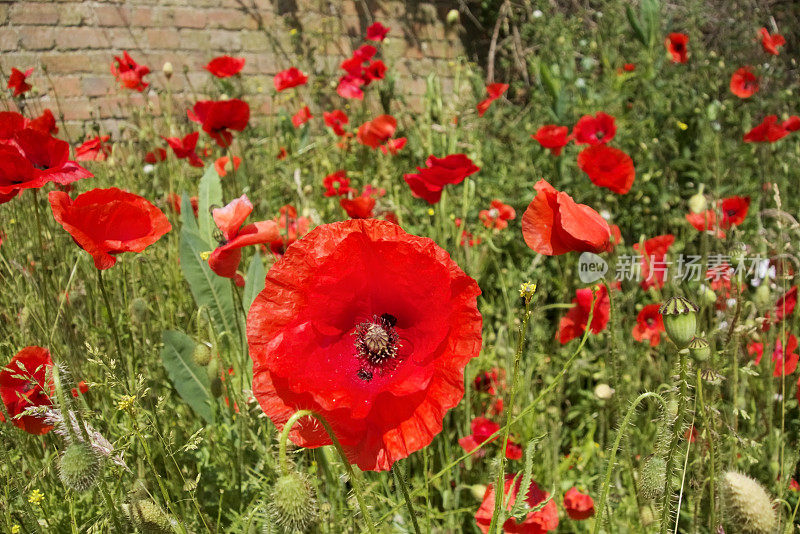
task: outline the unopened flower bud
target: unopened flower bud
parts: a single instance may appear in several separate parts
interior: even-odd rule
[[[148,498],[144,498],[122,505],[123,510],[133,525],[143,532],[155,534],[170,534],[174,533],[173,524],[177,526],[177,522],[170,518],[165,511]]]
[[[456,9],[451,9],[446,16],[446,21],[448,25],[454,25],[458,23],[460,19],[460,12]]]
[[[278,478],[272,489],[268,509],[269,516],[273,523],[284,531],[289,532],[305,532],[307,528],[317,521],[317,505],[314,493],[306,478],[296,473],[289,473]]]
[[[147,301],[141,297],[137,297],[132,300],[129,306],[129,315],[130,319],[133,324],[141,324],[145,322],[149,310]]]
[[[766,534],[776,532],[778,522],[775,511],[772,506],[772,501],[766,490],[755,480],[738,472],[730,471],[724,474],[721,487],[723,502],[730,522],[730,526],[735,528],[734,532],[740,532],[750,534]]]
[[[692,213],[698,214],[699,213],[703,213],[707,208],[707,200],[703,194],[704,186],[705,185],[701,184],[698,192],[691,197],[688,202],[689,207]]]
[[[62,454],[59,461],[59,476],[64,486],[77,492],[82,492],[87,490],[94,486],[101,471],[101,460],[97,453],[91,446],[79,441],[75,441],[74,443],[70,444]]]
[[[170,62],[165,62],[162,68],[162,71],[166,78],[169,79],[172,77],[174,71],[173,66]]]
[[[615,392],[615,390],[608,385],[609,384],[601,383],[595,387],[594,392],[595,396],[600,400],[607,400],[612,398]]]
[[[672,341],[680,348],[685,348],[695,335],[696,329],[696,314],[699,309],[694,303],[683,297],[671,297],[660,307],[659,311],[663,317],[663,321],[666,332]]]
[[[193,362],[199,366],[203,367],[207,366],[211,362],[212,356],[211,350],[209,346],[205,342],[196,343],[193,353]]]

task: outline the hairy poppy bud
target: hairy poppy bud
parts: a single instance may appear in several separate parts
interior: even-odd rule
[[[609,384],[601,383],[595,387],[594,392],[595,396],[600,400],[607,400],[612,398],[615,392],[615,390],[608,385]]]
[[[279,477],[272,488],[268,510],[269,515],[274,525],[287,532],[305,532],[307,528],[317,520],[317,503],[312,489],[305,477],[295,473],[291,473]]]
[[[706,361],[709,357],[711,352],[709,343],[706,339],[695,337],[689,344],[688,346],[690,353],[695,360],[699,362]]]
[[[141,499],[132,501],[128,504],[123,504],[122,507],[124,512],[134,526],[143,532],[155,534],[172,534],[174,531],[173,524],[177,526],[177,522],[172,519],[156,504],[148,498]]]
[[[142,324],[146,320],[149,310],[147,301],[141,297],[137,297],[132,300],[129,307],[129,315],[130,319],[133,324]]]
[[[730,471],[724,474],[721,488],[723,501],[732,527],[736,528],[736,532],[747,534],[768,534],[776,531],[778,522],[769,494],[756,480],[737,472]]]
[[[169,79],[172,77],[174,70],[173,65],[169,62],[165,62],[162,68],[162,71],[166,78]]]
[[[755,292],[753,299],[758,308],[761,309],[767,308],[769,305],[771,300],[770,291],[767,283],[761,283]]]
[[[460,19],[460,12],[456,9],[451,9],[446,16],[446,21],[448,25],[454,25],[458,23]]]
[[[698,192],[691,197],[688,202],[689,207],[692,213],[697,214],[705,212],[707,208],[707,202],[705,196],[703,195],[704,185],[705,184],[701,184]]]
[[[639,482],[639,491],[641,496],[645,499],[650,500],[654,500],[660,497],[663,493],[666,481],[666,462],[664,458],[659,455],[654,455],[646,460],[640,471]]]
[[[76,441],[68,446],[61,456],[59,462],[59,476],[64,486],[77,492],[82,492],[87,490],[94,486],[101,469],[101,463],[100,458],[92,447],[82,442]]]
[[[212,359],[211,349],[205,342],[201,342],[196,344],[193,353],[193,360],[196,365],[203,367],[209,365]]]
[[[683,297],[670,297],[661,307],[659,311],[663,317],[663,321],[666,332],[672,341],[680,348],[685,348],[695,335],[696,329],[696,313],[699,309],[694,303]]]
[[[711,305],[715,303],[717,299],[717,295],[709,286],[704,284],[700,287],[699,294],[699,298],[700,302],[706,305]]]

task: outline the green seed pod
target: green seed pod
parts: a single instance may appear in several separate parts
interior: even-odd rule
[[[706,305],[711,305],[715,303],[717,299],[717,295],[709,286],[704,284],[700,287],[699,294],[699,298],[700,302]]]
[[[759,309],[764,309],[770,306],[771,301],[771,297],[769,288],[767,283],[761,283],[754,293],[753,299],[755,303]]]
[[[662,315],[665,329],[671,340],[680,348],[685,348],[695,335],[697,325],[696,314],[699,309],[694,303],[683,297],[671,297],[660,307],[659,311]]]
[[[659,498],[663,493],[666,481],[666,462],[664,458],[659,455],[651,455],[645,462],[640,471],[639,482],[639,490],[641,497],[647,500],[654,500]]]
[[[129,315],[130,319],[133,324],[141,324],[146,321],[149,311],[147,300],[141,297],[137,297],[130,302],[129,309]]]
[[[210,391],[213,397],[218,398],[222,395],[223,391],[223,385],[222,381],[220,377],[213,377],[210,382]]]
[[[196,344],[193,353],[193,360],[196,365],[203,367],[208,366],[212,359],[211,349],[205,342],[201,342]]]
[[[728,532],[744,534],[770,534],[776,532],[778,520],[769,495],[762,485],[750,477],[734,471],[730,471],[724,474],[721,486],[722,499],[730,522]]]
[[[64,486],[77,492],[82,492],[87,490],[94,486],[101,471],[101,459],[95,450],[90,446],[80,441],[76,441],[68,446],[62,454],[59,461],[59,476]]]
[[[312,489],[305,477],[295,473],[280,476],[272,488],[268,512],[272,523],[278,532],[292,533],[297,532],[304,532],[317,520],[317,503]]]
[[[695,337],[689,344],[688,346],[690,353],[695,360],[701,362],[708,360],[711,353],[710,346],[707,339]]]
[[[134,526],[144,533],[151,534],[172,534],[176,531],[172,528],[175,522],[159,506],[148,498],[132,501],[128,504],[123,504],[122,507],[124,512]]]

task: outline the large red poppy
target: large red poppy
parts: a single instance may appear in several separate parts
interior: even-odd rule
[[[707,231],[714,232],[716,237],[721,239],[725,237],[725,233],[720,229],[717,223],[717,214],[712,208],[700,213],[694,213],[692,212],[685,215],[686,220],[696,229],[701,232]]]
[[[90,177],[94,175],[76,163],[69,160],[69,145],[64,141],[54,138],[47,134],[28,128],[16,132],[11,140],[7,141],[8,147],[17,148],[33,167],[33,178],[41,184],[34,187],[41,187],[44,183],[53,182],[63,185],[67,185],[81,179]],[[0,160],[0,168],[6,165]]]
[[[195,104],[192,110],[188,111],[187,115],[190,120],[202,124],[202,129],[213,138],[220,147],[228,147],[232,141],[232,133],[228,130],[243,131],[249,122],[250,109],[247,103],[239,99],[231,99],[218,101],[200,101]]]
[[[395,462],[428,445],[442,429],[443,416],[463,398],[463,371],[468,361],[478,355],[481,345],[481,317],[475,302],[481,290],[452,260],[448,254],[430,239],[409,235],[392,222],[370,219],[346,221],[320,226],[288,248],[283,258],[268,271],[265,288],[254,301],[247,319],[247,335],[254,364],[253,392],[267,415],[279,428],[299,409],[309,409],[323,416],[330,424],[350,461],[365,470],[387,470]],[[332,443],[322,427],[309,420],[295,426],[289,437],[299,446],[315,448]]]
[[[592,305],[592,288],[577,289],[575,298],[571,301],[574,305],[565,316],[560,319],[558,337],[561,344],[565,344],[574,339],[582,337],[586,328],[591,310],[593,310],[592,321],[590,325],[590,333],[597,334],[606,328],[610,315],[610,299],[605,285],[600,285],[594,296],[594,305]]]
[[[509,87],[509,84],[499,83],[488,84],[486,89],[488,97],[476,105],[479,117],[483,116],[493,102],[501,97]]]
[[[309,77],[295,67],[290,68],[282,71],[275,75],[274,80],[274,84],[275,88],[278,92],[305,84]]]
[[[748,98],[757,92],[759,88],[758,77],[756,77],[750,69],[750,67],[745,66],[736,70],[732,76],[730,82],[730,89],[732,93],[740,98]]]
[[[579,167],[587,174],[594,185],[605,187],[618,194],[625,194],[630,190],[635,178],[635,170],[632,159],[624,152],[618,149],[604,145],[595,145],[587,148],[580,152],[577,159]]]
[[[238,58],[226,55],[225,55],[212,59],[204,68],[216,77],[221,78],[225,78],[233,76],[239,73],[243,69],[245,62],[245,58]]]
[[[209,266],[217,275],[238,280],[241,275],[237,275],[237,270],[241,260],[241,248],[252,245],[268,244],[281,239],[277,223],[273,221],[262,221],[242,226],[244,222],[253,210],[253,206],[245,194],[234,200],[224,207],[212,210],[213,218],[223,237],[223,242],[211,254],[209,258]]]
[[[582,493],[572,486],[564,495],[563,500],[564,507],[569,517],[574,520],[584,520],[590,518],[595,514],[594,501],[589,495]]]
[[[790,375],[794,373],[800,360],[800,354],[797,353],[798,347],[798,341],[795,335],[789,334],[785,340],[777,340],[775,348],[773,352],[772,360],[775,365],[773,373],[773,377],[779,377],[783,375]]]
[[[640,269],[641,287],[646,290],[651,287],[655,287],[659,288],[663,287],[668,268],[665,258],[670,246],[674,243],[674,235],[668,234],[654,237],[644,242],[644,251],[640,250],[639,243],[635,243],[633,247],[641,256]]]
[[[73,200],[65,192],[55,191],[49,193],[49,199],[55,219],[73,238],[78,245],[92,255],[96,268],[103,270],[112,267],[117,261],[115,255],[124,252],[141,252],[154,243],[172,229],[166,216],[155,206],[143,197],[115,188],[94,189],[80,195]]]
[[[53,364],[49,351],[44,348],[36,346],[30,346],[19,351],[0,373],[0,397],[14,425],[31,434],[38,435],[45,434],[51,430],[52,426],[45,424],[42,418],[36,415],[27,415],[19,417],[26,409],[38,406],[52,406],[51,397],[54,392],[52,380],[48,375]]]
[[[341,136],[345,135],[344,126],[349,123],[349,119],[344,111],[337,109],[330,112],[324,112],[323,116],[325,124],[332,129],[337,136]]]
[[[761,41],[763,49],[768,53],[774,55],[779,55],[779,48],[785,44],[785,38],[780,34],[770,34],[767,28],[762,27],[759,31],[759,35],[761,36]]]
[[[385,26],[377,21],[367,27],[366,32],[366,39],[373,41],[383,41],[391,28]]]
[[[593,116],[589,115],[585,115],[580,118],[573,128],[572,136],[577,144],[586,144],[595,145],[609,143],[615,136],[616,132],[615,117],[602,112],[598,112]]]
[[[293,116],[291,120],[294,127],[297,128],[309,121],[313,116],[308,106],[304,106]]]
[[[787,317],[790,317],[793,313],[797,304],[798,296],[798,286],[793,286],[787,291],[777,300],[775,308],[775,321],[777,322],[782,320]]]
[[[55,117],[50,109],[45,109],[40,116],[30,120],[28,123],[27,127],[45,134],[52,135],[58,133],[59,129],[56,125]]]
[[[789,132],[792,132],[800,130],[800,116],[793,115],[789,117],[789,118],[782,122],[781,126]]]
[[[688,35],[681,33],[670,33],[665,40],[665,45],[673,63],[686,63],[688,50],[687,47],[689,39]]]
[[[196,147],[199,136],[199,132],[194,132],[182,138],[172,137],[162,137],[172,149],[178,159],[188,159],[191,166],[198,167],[203,167],[204,165],[202,161],[196,152]]]
[[[720,226],[725,229],[739,225],[744,221],[749,209],[750,201],[750,197],[733,196],[722,200],[720,206],[722,213],[722,219]]]
[[[111,153],[112,147],[108,142],[111,137],[107,135],[105,136],[96,136],[93,138],[88,139],[81,145],[75,149],[76,161],[105,161]]]
[[[569,128],[565,126],[551,125],[545,125],[538,129],[535,135],[530,136],[534,139],[544,148],[549,149],[554,156],[559,156],[564,148],[568,143],[570,139],[569,134]]]
[[[122,57],[115,56],[111,66],[111,72],[117,79],[121,87],[141,92],[148,87],[149,83],[143,81],[143,77],[151,72],[147,66],[137,64],[125,50]]]
[[[373,149],[375,149],[392,137],[396,131],[397,123],[396,119],[390,115],[381,115],[369,121],[367,121],[358,127],[357,138],[358,142]]]
[[[508,518],[502,526],[503,532],[507,534],[544,534],[557,528],[559,521],[556,503],[551,498],[540,510],[527,514],[522,522],[518,523],[514,518]],[[476,524],[483,534],[488,534],[495,508],[495,489],[493,484],[488,484],[481,505],[475,515]],[[522,474],[505,474],[503,501],[506,501],[506,510],[511,510],[519,494],[522,481]],[[549,493],[541,490],[535,482],[531,481],[530,486],[525,494],[525,502],[529,508],[534,508],[549,498]]]
[[[30,90],[33,87],[27,82],[27,78],[32,74],[34,68],[30,68],[24,72],[21,71],[16,68],[12,68],[11,71],[8,82],[7,87],[14,90],[14,96],[16,97]]]
[[[743,136],[744,142],[767,142],[772,143],[788,135],[789,131],[779,122],[776,115],[769,115],[758,125],[753,128]]]
[[[650,304],[643,307],[637,316],[636,323],[632,331],[632,336],[638,341],[648,342],[653,347],[659,345],[661,337],[661,333],[666,331],[663,324],[663,318],[659,312],[660,304]]]
[[[440,159],[431,154],[426,161],[426,167],[417,167],[418,173],[405,174],[404,178],[411,189],[412,195],[417,198],[422,198],[430,204],[435,204],[439,202],[443,190],[446,185],[460,183],[467,177],[481,170],[475,165],[470,158],[463,154],[452,154]]]
[[[534,187],[538,193],[526,210],[522,218],[522,229],[524,240],[529,247],[538,253],[550,256],[563,254],[573,251],[582,251],[598,252],[606,250],[609,246],[611,233],[608,223],[594,210],[588,206],[576,203],[568,194],[555,190],[549,183],[542,179]]]

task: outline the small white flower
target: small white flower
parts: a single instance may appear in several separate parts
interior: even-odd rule
[[[147,164],[143,166],[143,171],[145,174],[149,174],[153,173],[154,169],[155,169],[154,165],[150,164]]]
[[[540,18],[543,16],[543,12],[542,11],[537,9],[538,10],[533,11],[532,16],[535,18]]]

